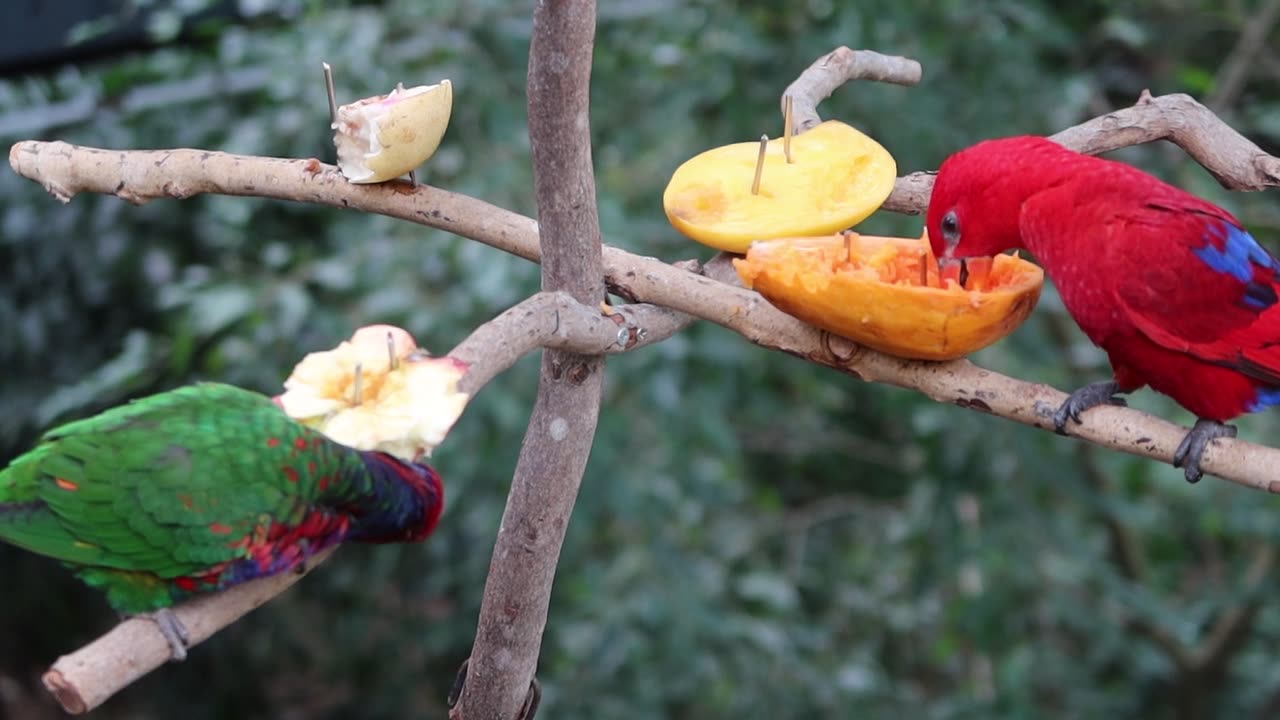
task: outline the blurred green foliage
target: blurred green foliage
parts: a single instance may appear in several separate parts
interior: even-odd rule
[[[546,718],[830,718],[1271,717],[1280,707],[1271,649],[1280,638],[1280,613],[1272,606],[1276,500],[1214,480],[1187,487],[1180,472],[809,366],[703,323],[663,344],[609,361],[606,408],[560,566],[541,668]],[[1134,100],[1143,88],[1213,98],[1226,119],[1268,149],[1280,147],[1279,55],[1245,58],[1246,83],[1220,97],[1223,70],[1255,10],[1247,3],[1165,0],[1076,3],[940,0],[928,3],[639,0],[601,5],[591,117],[602,221],[609,243],[669,260],[711,254],[668,228],[659,195],[673,167],[701,149],[778,131],[778,93],[815,57],[841,44],[916,57],[926,69],[919,87],[845,86],[820,109],[880,138],[905,172],[934,168],[949,152],[991,135],[1051,132]],[[0,172],[0,460],[9,460],[52,423],[196,379],[219,379],[273,393],[301,354],[333,345],[362,323],[397,322],[438,353],[537,287],[537,267],[472,242],[396,221],[306,205],[212,196],[133,207],[115,198],[82,195],[63,207],[34,183]],[[115,148],[196,147],[265,155],[332,158],[319,60],[333,63],[342,99],[450,76],[457,92],[451,129],[423,179],[525,213],[534,211],[523,98],[531,8],[502,0],[351,3],[241,2],[245,24],[204,23],[187,39],[137,55],[0,81],[0,135],[8,143],[33,137]],[[536,383],[536,361],[528,358],[482,392],[436,458],[450,486],[450,507],[436,536],[420,547],[350,547],[293,591],[111,700],[101,718],[443,718],[446,689],[470,646],[492,543]],[[112,619],[101,600],[53,564],[0,545],[0,716],[57,717],[37,678],[49,661],[107,628]],[[975,360],[999,371],[1065,388],[1106,374],[1105,358],[1082,339],[1049,291],[1031,323]],[[1230,207],[1274,247],[1280,216],[1271,197],[1230,195],[1174,147],[1156,146],[1116,154]],[[864,225],[874,232],[919,233],[920,219],[878,214]],[[1248,616],[1220,653],[1203,651],[1224,616]],[[1242,436],[1275,438],[1275,413],[1243,421]],[[1188,416],[1148,392],[1134,404],[1184,422]],[[175,36],[173,18],[153,20],[160,40]],[[143,3],[181,13],[206,3]]]

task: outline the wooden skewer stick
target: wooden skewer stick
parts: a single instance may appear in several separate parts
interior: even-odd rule
[[[331,123],[336,126],[338,119],[338,109],[332,69],[329,63],[322,62],[323,71],[326,87]]]
[[[784,153],[787,164],[794,163],[791,152],[791,143],[793,132],[793,101],[791,95],[786,95],[784,101]]]
[[[768,135],[761,135],[759,150],[751,191],[753,195],[758,195],[760,186],[768,142]]]
[[[929,287],[928,274],[928,251],[922,251],[919,256],[920,268],[920,285],[924,287]]]
[[[843,233],[844,239],[844,244],[846,252],[846,256],[845,263],[852,263],[852,240],[855,234],[851,231],[846,231]]]
[[[389,357],[389,364],[390,370],[394,371],[398,369],[399,360],[396,353],[394,337],[392,331],[387,331],[387,346]]]

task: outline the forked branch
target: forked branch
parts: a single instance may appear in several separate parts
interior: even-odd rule
[[[1207,107],[1187,94],[1152,96],[1145,90],[1133,106],[1108,113],[1054,134],[1049,138],[1068,148],[1090,155],[1102,154],[1121,148],[1164,139],[1176,144],[1214,176],[1224,188],[1239,191],[1255,191],[1280,186],[1280,159],[1267,153],[1227,124]],[[893,192],[883,207],[897,212],[920,214],[926,209],[934,180],[933,172],[917,172],[898,179]]]
[[[541,365],[538,394],[524,438],[492,556],[472,650],[459,700],[450,711],[450,718],[517,720],[535,713],[538,696],[534,678],[561,548],[594,439],[604,387],[604,355],[545,350]],[[600,231],[590,137],[590,83],[596,19],[595,0],[541,0],[535,5],[528,75],[528,112],[542,256],[542,284],[545,291],[564,291],[584,305],[605,300]]]

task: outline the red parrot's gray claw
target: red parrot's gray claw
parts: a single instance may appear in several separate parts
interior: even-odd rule
[[[1183,468],[1186,480],[1193,484],[1199,481],[1203,475],[1200,465],[1203,454],[1209,443],[1218,438],[1237,437],[1237,427],[1204,418],[1198,420],[1181,442],[1175,452],[1172,465],[1176,468]]]
[[[186,627],[170,608],[163,608],[157,611],[139,615],[154,622],[170,646],[171,660],[177,662],[185,660],[187,656],[187,649],[190,644],[190,636]]]
[[[1069,419],[1080,424],[1082,413],[1094,407],[1105,404],[1121,406],[1126,406],[1127,402],[1123,398],[1117,397],[1117,393],[1122,392],[1118,383],[1114,381],[1101,381],[1086,385],[1072,392],[1055,413],[1053,417],[1055,431],[1059,434],[1064,434]]]

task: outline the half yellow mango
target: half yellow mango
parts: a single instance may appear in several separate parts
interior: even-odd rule
[[[878,142],[841,121],[826,121],[792,138],[792,163],[787,162],[781,137],[768,143],[759,194],[751,194],[759,148],[759,142],[739,143],[711,149],[688,160],[675,171],[664,193],[663,202],[668,219],[677,230],[702,244],[740,254],[755,240],[828,233],[842,230],[862,221],[879,207],[891,193],[896,177],[896,162]]]

